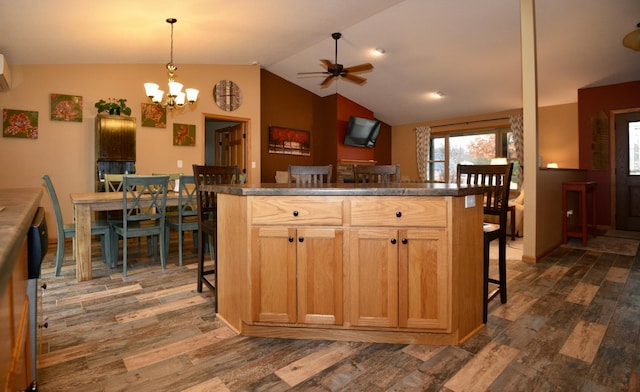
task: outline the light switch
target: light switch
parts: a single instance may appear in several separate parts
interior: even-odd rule
[[[257,165],[255,161],[252,161],[251,164],[251,168],[255,169]]]
[[[183,161],[181,160],[177,160],[177,168],[182,168],[183,166]]]

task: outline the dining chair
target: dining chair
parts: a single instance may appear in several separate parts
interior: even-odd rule
[[[42,178],[45,184],[53,206],[57,229],[57,246],[55,268],[55,275],[59,277],[64,257],[65,238],[72,238],[75,242],[75,223],[69,224],[64,224],[60,207],[56,192],[49,175],[44,174]],[[109,260],[111,260],[110,228],[108,222],[103,220],[93,220],[91,226],[91,235],[101,236],[101,243],[102,253],[108,268],[110,268]]]
[[[124,174],[112,174],[104,173],[105,187],[105,192],[121,192],[123,184],[122,185]]]
[[[215,293],[215,312],[217,312],[218,306],[218,294],[217,285],[218,281],[217,266],[217,251],[218,247],[217,238],[217,196],[215,192],[207,191],[201,188],[204,185],[229,184],[239,177],[239,170],[237,166],[214,166],[198,165],[194,164],[193,167],[197,198],[198,220],[198,243],[202,245],[198,247],[198,272],[197,291],[202,292],[203,284]],[[213,239],[213,245],[210,250],[212,259],[214,263],[213,269],[205,270],[204,265],[204,242],[205,234],[208,239]],[[208,275],[213,275],[213,282],[207,278]]]
[[[191,231],[193,236],[194,250],[197,249],[198,243],[197,232],[198,228],[197,207],[197,199],[195,183],[195,179],[193,175],[181,175],[176,179],[179,181],[178,190],[178,204],[177,209],[174,213],[167,210],[166,217],[166,234],[165,243],[167,244],[166,249],[167,255],[169,247],[169,235],[171,230],[176,230],[178,233],[178,245],[179,265],[183,266],[183,246],[184,232]]]
[[[507,302],[506,252],[507,224],[507,214],[513,163],[505,165],[457,165],[457,184],[479,185],[484,187],[484,215],[498,216],[498,223],[483,223],[484,241],[483,259],[484,263],[484,289],[483,298],[484,302],[483,317],[483,322],[487,323],[487,316],[488,302],[500,293],[500,299],[503,304]],[[499,239],[498,271],[499,279],[489,278],[490,248],[490,242]],[[495,290],[489,293],[489,284],[498,285]]]
[[[127,277],[127,259],[128,255],[127,238],[154,237],[153,247],[156,247],[155,237],[157,237],[162,268],[165,269],[165,215],[169,176],[125,176],[123,178],[122,192],[123,198],[122,221],[110,221],[112,232],[113,255],[118,255],[118,238],[123,237],[123,279]]]
[[[295,176],[295,182],[297,185],[330,183],[332,175],[332,165],[316,166],[301,166],[289,165],[288,170],[288,182],[290,185],[293,181],[293,177]]]
[[[389,184],[393,183],[398,184],[400,181],[400,165],[353,165],[354,179],[355,183],[382,183]]]

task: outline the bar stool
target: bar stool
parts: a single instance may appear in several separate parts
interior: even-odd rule
[[[566,182],[562,184],[563,194],[563,243],[567,243],[569,237],[581,238],[583,247],[587,245],[587,240],[589,228],[588,219],[588,208],[587,201],[589,194],[591,197],[591,210],[592,216],[591,233],[595,239],[597,235],[596,212],[596,202],[595,193],[597,182],[593,181],[587,181],[585,182]],[[571,230],[568,226],[568,217],[567,198],[568,192],[578,192],[580,201],[581,226],[579,231]]]

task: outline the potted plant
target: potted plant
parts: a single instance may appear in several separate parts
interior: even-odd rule
[[[106,100],[101,99],[93,105],[98,109],[98,113],[106,112],[111,115],[120,115],[121,113],[127,115],[131,115],[132,109],[126,105],[126,99],[122,99],[108,98],[107,102]]]

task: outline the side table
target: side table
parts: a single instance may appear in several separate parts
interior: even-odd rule
[[[588,218],[588,206],[587,202],[589,195],[591,198],[591,215],[592,213],[591,233],[595,239],[597,235],[596,212],[596,204],[595,192],[597,183],[594,181],[588,181],[584,182],[566,182],[562,184],[563,194],[563,243],[567,242],[569,237],[582,238],[582,246],[586,246],[589,229]],[[570,231],[568,224],[568,217],[567,196],[568,192],[578,192],[580,202],[581,226],[579,231]]]

